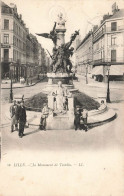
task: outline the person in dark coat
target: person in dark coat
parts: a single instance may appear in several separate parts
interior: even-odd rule
[[[24,129],[26,121],[26,110],[24,105],[24,101],[21,101],[21,105],[18,110],[18,114],[19,126],[19,137],[21,137],[22,138],[24,134],[22,133],[24,133]]]
[[[80,122],[81,112],[79,107],[77,105],[75,112],[75,117],[74,121],[75,131],[78,129],[80,129]]]

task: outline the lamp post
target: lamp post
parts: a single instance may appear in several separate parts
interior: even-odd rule
[[[10,75],[11,79],[10,88],[10,94],[9,103],[12,103],[13,99],[13,95],[12,82],[12,73],[13,71],[12,66],[12,62],[10,65]]]
[[[112,102],[110,100],[110,94],[109,81],[109,73],[110,69],[110,65],[109,63],[107,68],[108,72],[108,78],[107,89],[107,93],[106,102],[108,103]]]

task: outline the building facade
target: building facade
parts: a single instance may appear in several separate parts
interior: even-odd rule
[[[46,66],[46,62],[45,58],[47,58],[43,48],[42,48],[37,39],[33,34],[29,33],[29,30],[22,19],[22,15],[18,15],[17,8],[15,4],[10,4],[10,6],[9,6],[3,2],[1,2],[1,67],[2,75],[1,73],[2,78],[11,76],[10,75],[10,66],[12,71],[12,76],[15,80],[19,81],[21,76],[25,78],[32,77],[37,75],[43,71],[43,66]]]
[[[91,72],[91,68],[92,70],[92,75],[96,80],[101,81],[107,81],[108,73],[108,67],[110,70],[110,79],[114,80],[119,79],[123,79],[124,73],[124,9],[118,9],[118,8],[115,2],[112,7],[112,14],[110,15],[108,14],[103,16],[103,20],[101,22],[100,26],[94,26],[93,31],[89,32],[78,46],[75,51],[77,70],[78,74],[82,74],[86,73],[88,66],[88,72]]]
[[[93,33],[91,30],[85,37],[76,49],[75,52],[76,61],[77,73],[79,74],[83,74],[84,76],[87,72],[90,73],[92,69],[93,53]]]
[[[10,4],[10,6],[6,5],[3,1],[1,4],[1,58],[2,72],[2,76],[3,76],[9,72],[9,67],[10,63],[11,63],[15,64],[14,71],[18,78],[18,75],[21,75],[22,72],[21,64],[26,64],[26,38],[27,30],[21,15],[18,15],[17,11],[17,7],[13,4]]]
[[[120,76],[120,78],[123,77],[124,69],[124,9],[119,10],[115,5],[115,7],[113,10],[113,15],[105,15],[101,24],[98,29],[94,32],[93,37],[93,63],[94,69],[93,74],[97,76],[102,75],[104,82],[105,80],[106,82],[108,65],[110,65],[110,75],[112,79],[113,79]]]

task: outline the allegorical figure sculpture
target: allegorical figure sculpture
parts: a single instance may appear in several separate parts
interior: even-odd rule
[[[57,28],[60,29],[65,29],[65,24],[66,20],[63,18],[63,14],[60,12],[58,15],[57,24]]]
[[[74,34],[72,34],[69,42],[65,43],[63,41],[64,38],[63,38],[65,30],[65,24],[66,20],[63,18],[63,14],[61,12],[59,15],[58,13],[58,18],[54,25],[53,29],[49,32],[51,33],[46,33],[36,34],[43,37],[48,38],[52,40],[54,44],[53,50],[53,54],[51,56],[50,54],[48,50],[47,50],[52,60],[51,64],[50,65],[50,72],[57,73],[55,72],[66,73],[71,73],[72,65],[70,58],[73,54],[73,52],[74,48],[72,46],[70,49],[70,47],[72,43],[75,39],[78,34],[79,36],[79,30],[74,32]],[[57,39],[60,39],[60,46],[58,45],[57,44]]]
[[[51,39],[56,47],[57,40],[58,38],[57,39],[57,34],[55,30],[56,26],[56,21],[54,25],[52,32],[51,30],[50,33],[44,33],[38,34],[36,35],[40,36]]]
[[[61,44],[63,45],[59,46],[55,54],[54,53],[54,58],[51,65],[53,68],[53,72],[56,73],[58,71],[62,72],[66,72],[70,73],[72,68],[72,64],[70,60],[70,56],[74,55],[73,54],[73,52],[74,48],[72,46],[70,49],[70,47],[72,43],[75,39],[78,34],[79,36],[79,31],[75,31],[75,32],[71,37],[71,38],[70,42],[69,42],[65,44]]]

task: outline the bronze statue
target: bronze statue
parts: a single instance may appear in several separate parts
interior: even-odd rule
[[[39,36],[40,36],[51,39],[56,47],[57,39],[60,39],[58,38],[57,38],[57,34],[55,29],[56,27],[56,21],[54,25],[52,32],[51,30],[50,33],[43,33],[39,34],[35,33]]]
[[[74,48],[72,46],[70,49],[70,47],[72,43],[75,39],[78,34],[79,36],[79,31],[75,31],[74,35],[73,33],[70,40],[71,41],[65,44],[63,44],[60,46],[59,47],[56,52],[54,56],[55,57],[54,60],[53,60],[51,65],[53,66],[53,71],[55,74],[58,70],[62,70],[60,71],[63,72],[71,73],[72,65],[70,58],[71,55],[72,57]]]

